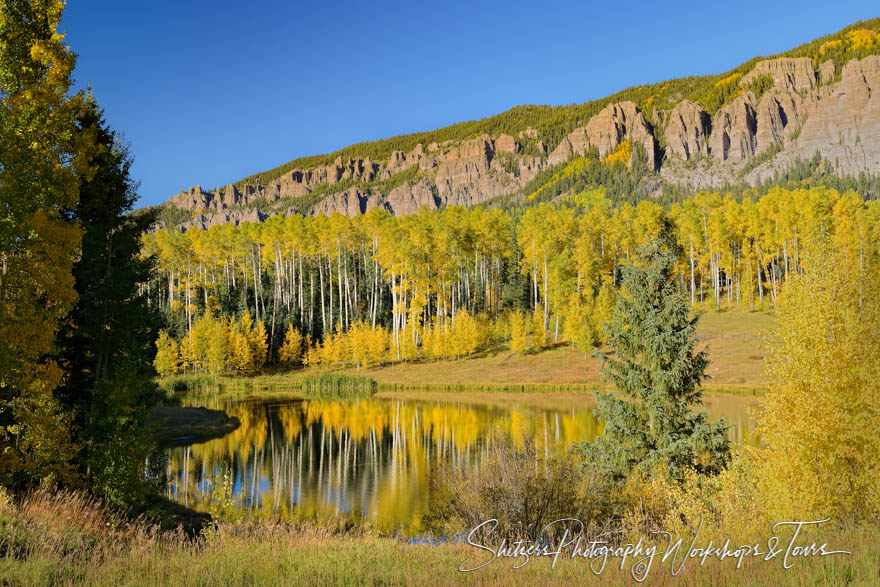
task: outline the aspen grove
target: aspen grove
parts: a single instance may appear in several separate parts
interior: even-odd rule
[[[378,209],[361,216],[273,216],[263,223],[227,224],[203,230],[159,230],[144,237],[143,254],[156,257],[159,266],[152,280],[141,285],[151,304],[163,312],[167,327],[160,344],[160,372],[253,372],[269,362],[360,365],[418,359],[461,358],[472,354],[488,343],[511,341],[512,350],[521,352],[564,341],[585,350],[604,342],[602,323],[608,321],[621,280],[621,268],[635,258],[637,248],[655,237],[665,217],[671,220],[683,250],[675,268],[677,285],[692,303],[715,308],[769,309],[775,306],[783,281],[800,272],[817,236],[829,236],[849,257],[860,273],[877,263],[880,252],[880,204],[852,192],[841,193],[822,186],[803,189],[772,188],[763,197],[739,199],[717,193],[700,193],[665,208],[651,200],[615,205],[597,189],[519,210],[455,207],[398,218]]]

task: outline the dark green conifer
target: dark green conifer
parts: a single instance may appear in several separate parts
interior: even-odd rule
[[[611,323],[606,325],[613,356],[597,352],[604,360],[602,376],[620,392],[597,394],[598,406],[596,413],[607,423],[603,437],[581,445],[580,450],[586,464],[597,467],[612,480],[621,480],[636,468],[649,473],[658,466],[664,466],[670,479],[678,481],[689,467],[702,474],[719,473],[730,459],[725,420],[707,422],[706,411],[694,411],[702,402],[701,384],[708,363],[706,351],[695,352],[697,317],[689,318],[689,303],[674,282],[674,268],[680,252],[671,224],[667,219],[657,238],[640,249],[637,262],[624,269],[625,293],[618,298]]]

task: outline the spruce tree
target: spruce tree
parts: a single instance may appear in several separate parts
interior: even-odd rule
[[[676,261],[681,253],[670,222],[666,219],[658,237],[639,249],[637,262],[623,269],[625,293],[619,297],[610,323],[605,326],[613,356],[596,351],[597,356],[603,358],[603,378],[618,390],[619,394],[597,393],[598,406],[596,414],[607,422],[603,437],[581,444],[580,451],[586,465],[596,467],[613,481],[623,480],[635,469],[650,472],[658,466],[664,466],[669,480],[679,480],[688,468],[703,474],[719,473],[726,465],[730,454],[725,421],[708,422],[706,412],[692,410],[702,404],[701,384],[708,364],[706,351],[695,352],[695,330],[699,317],[689,318],[689,303],[674,281]]]
[[[102,111],[89,95],[76,115],[79,134],[91,137],[95,146],[88,160],[91,172],[80,176],[79,201],[67,214],[82,227],[82,246],[73,274],[78,299],[59,335],[59,359],[67,373],[67,381],[60,393],[63,403],[73,415],[80,452],[75,461],[88,486],[114,501],[122,503],[148,490],[144,482],[144,462],[152,447],[152,437],[143,425],[144,418],[161,397],[153,381],[156,375],[153,365],[159,317],[148,305],[139,288],[151,278],[154,260],[141,256],[141,236],[156,222],[153,212],[132,214],[136,198],[136,185],[130,177],[131,158],[126,147],[104,121]]]

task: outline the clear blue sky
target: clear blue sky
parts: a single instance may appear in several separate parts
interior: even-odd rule
[[[566,104],[599,98],[628,86],[682,76],[723,72],[756,55],[774,54],[880,13],[876,1],[615,2],[526,2],[486,0],[431,2],[297,2],[277,0],[190,0],[135,2],[112,0],[69,0],[63,23],[70,45],[80,55],[75,76],[80,87],[90,83],[112,126],[130,140],[135,160],[133,175],[141,182],[140,205],[157,204],[189,185],[218,186],[301,156],[333,151],[348,144],[434,128],[496,114],[518,104]]]

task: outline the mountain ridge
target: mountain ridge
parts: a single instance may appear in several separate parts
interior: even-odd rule
[[[626,142],[630,150],[625,165],[642,170],[638,180],[693,189],[716,188],[738,182],[758,185],[787,166],[821,152],[839,175],[880,170],[880,18],[859,22],[775,56],[750,60],[723,74],[690,77],[628,88],[596,101],[566,106],[518,106],[486,119],[464,122],[438,129],[352,145],[333,153],[300,158],[209,192],[197,185],[171,198],[168,204],[191,216],[178,224],[183,228],[261,220],[274,213],[362,213],[378,207],[395,214],[410,214],[422,206],[473,205],[520,192],[542,172],[577,157],[605,160]]]

